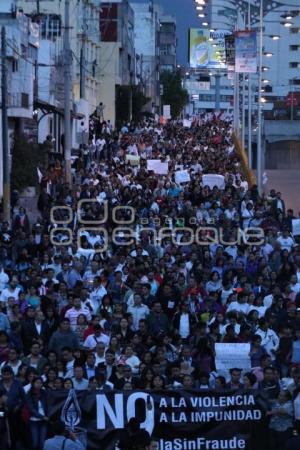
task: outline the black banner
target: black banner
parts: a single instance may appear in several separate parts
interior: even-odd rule
[[[69,426],[78,426],[87,431],[88,449],[113,450],[121,436],[130,418],[138,417],[142,423],[141,428],[145,429],[152,437],[158,441],[160,450],[244,449],[251,450],[263,449],[263,438],[267,432],[267,423],[265,417],[266,403],[260,392],[254,391],[216,392],[212,391],[185,391],[181,390],[165,391],[128,391],[124,392],[114,391],[67,391],[49,391],[49,416],[52,421],[60,418]]]

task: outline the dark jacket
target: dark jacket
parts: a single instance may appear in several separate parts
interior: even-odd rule
[[[44,411],[46,417],[48,413],[47,400],[47,396],[46,391],[42,389],[40,393],[40,397],[39,398],[33,393],[31,389],[30,389],[26,397],[27,405],[29,410],[30,416],[30,418],[35,417],[33,418],[43,419],[44,415],[43,417],[39,412],[39,407],[38,402],[40,401]]]
[[[16,380],[14,380],[8,393],[4,387],[2,382],[0,382],[0,394],[3,395],[7,395],[7,400],[6,404],[8,411],[19,410],[20,410],[25,403],[25,393],[23,388],[20,382]]]

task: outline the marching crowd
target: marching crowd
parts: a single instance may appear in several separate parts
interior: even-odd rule
[[[24,209],[15,202],[12,224],[0,221],[0,406],[1,448],[42,450],[50,428],[46,393],[52,390],[112,390],[215,389],[220,390],[257,389],[264,393],[266,400],[266,418],[269,434],[262,437],[265,449],[288,450],[298,448],[299,440],[292,435],[300,432],[300,247],[293,233],[293,222],[298,213],[286,208],[280,193],[274,190],[262,195],[245,180],[232,140],[232,118],[228,115],[211,113],[183,126],[182,122],[170,121],[163,126],[151,120],[123,126],[118,134],[104,123],[103,133],[82,149],[72,165],[73,189],[64,180],[60,161],[52,153],[40,184],[38,223],[31,223]],[[217,370],[215,343],[250,343],[249,368],[239,367],[236,363],[228,370]],[[222,175],[223,185],[204,185],[204,174]],[[168,171],[148,170],[148,160],[160,161]],[[148,442],[143,448],[155,449],[155,443]]]

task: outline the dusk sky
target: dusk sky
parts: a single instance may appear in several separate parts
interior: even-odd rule
[[[178,47],[177,51],[178,61],[179,64],[187,64],[188,60],[188,29],[191,27],[199,27],[200,23],[200,19],[197,17],[197,13],[195,8],[195,4],[194,0],[155,0],[156,3],[160,5],[164,8],[166,14],[171,14],[176,16],[177,22],[177,29]],[[145,0],[132,0],[132,1],[141,3],[145,3]]]

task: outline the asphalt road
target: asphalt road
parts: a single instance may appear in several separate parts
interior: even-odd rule
[[[300,212],[300,170],[266,170],[268,181],[264,187],[266,194],[273,188],[282,193],[282,198],[285,202],[286,208],[290,208],[294,210],[294,215],[297,216]]]

